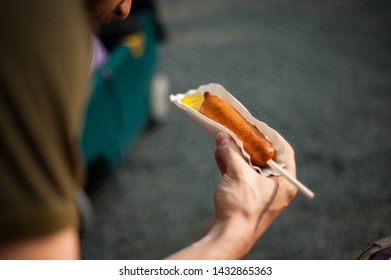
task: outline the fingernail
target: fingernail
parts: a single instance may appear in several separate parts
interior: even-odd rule
[[[229,142],[230,142],[230,138],[226,135],[225,135],[221,137],[219,144],[219,146],[221,146]]]

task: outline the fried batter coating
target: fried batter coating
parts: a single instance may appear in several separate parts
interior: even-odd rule
[[[244,150],[250,155],[251,161],[253,164],[259,167],[267,167],[267,160],[273,159],[275,152],[274,147],[256,127],[248,122],[239,112],[221,98],[207,91],[204,94],[205,101],[201,105],[199,112],[209,118],[219,123],[233,132],[243,143]]]

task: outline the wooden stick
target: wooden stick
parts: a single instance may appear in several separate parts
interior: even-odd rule
[[[295,178],[291,175],[284,169],[278,164],[274,161],[272,160],[267,161],[267,163],[269,166],[281,175],[283,176],[289,181],[296,186],[301,193],[309,199],[313,199],[315,196],[315,194],[309,189]]]

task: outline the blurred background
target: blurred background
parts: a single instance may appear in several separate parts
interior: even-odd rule
[[[157,13],[166,33],[165,39],[157,48],[157,70],[169,77],[172,95],[211,82],[220,83],[247,107],[253,115],[278,131],[295,149],[299,180],[316,192],[317,198],[311,202],[300,194],[258,242],[246,258],[253,259],[354,259],[372,242],[391,234],[391,65],[391,2],[387,0],[229,0],[199,1],[166,0],[157,2]],[[200,239],[213,213],[213,193],[220,176],[214,161],[214,139],[176,107],[170,104],[165,118],[151,128],[142,130],[126,149],[121,160],[108,176],[88,186],[87,191],[94,208],[94,220],[82,235],[82,258],[87,259],[160,259]]]

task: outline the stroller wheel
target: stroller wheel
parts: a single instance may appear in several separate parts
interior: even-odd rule
[[[167,75],[160,73],[156,73],[152,78],[151,84],[150,97],[150,107],[151,121],[156,124],[160,123],[164,121],[167,115],[168,109],[170,104],[169,100],[169,96],[171,88],[170,81]]]

